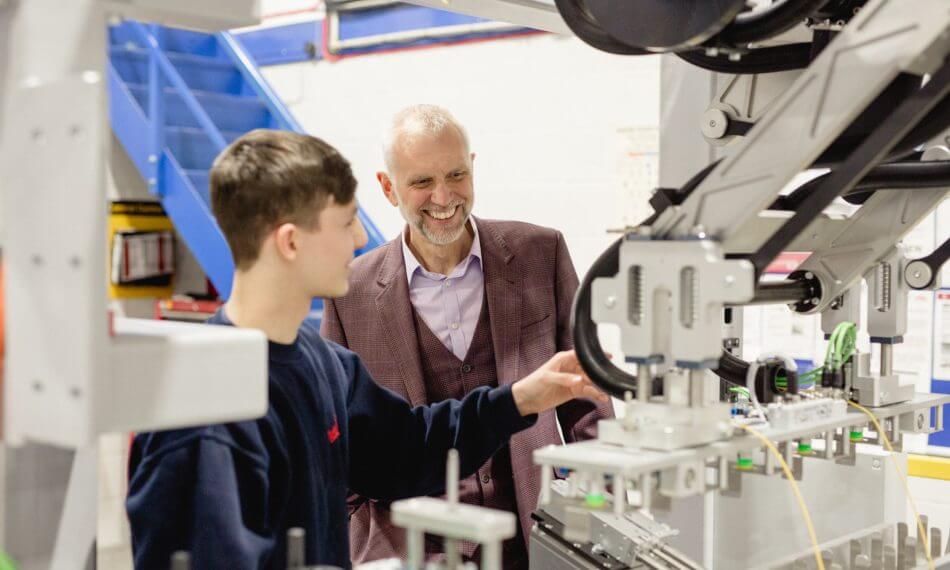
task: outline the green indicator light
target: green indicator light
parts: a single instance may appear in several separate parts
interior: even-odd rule
[[[16,570],[17,566],[16,565],[11,558],[6,555],[1,549],[0,551],[0,570]]]
[[[803,455],[812,453],[812,445],[809,443],[798,443],[798,453]]]
[[[851,441],[859,441],[863,440],[863,431],[850,431],[850,437]]]
[[[604,495],[599,493],[590,493],[585,495],[585,506],[592,508],[598,508],[603,507],[606,503],[606,499]]]
[[[752,458],[743,457],[739,457],[736,464],[736,468],[740,470],[752,470],[754,466]]]

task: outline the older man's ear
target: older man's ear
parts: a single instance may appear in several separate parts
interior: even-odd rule
[[[392,181],[387,172],[377,172],[376,177],[384,194],[389,202],[394,206],[398,206],[398,199],[393,189]]]

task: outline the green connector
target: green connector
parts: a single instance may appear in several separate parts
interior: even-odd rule
[[[606,503],[606,499],[604,495],[600,493],[589,493],[585,495],[585,506],[592,508],[600,508],[604,507]]]
[[[736,469],[745,471],[752,470],[754,467],[753,459],[749,457],[738,457],[736,465]]]
[[[17,566],[10,557],[5,554],[1,549],[0,552],[0,570],[17,570]]]
[[[800,455],[809,455],[813,452],[812,445],[809,443],[802,442],[798,444],[797,450]]]
[[[850,431],[850,440],[853,442],[859,442],[863,440],[864,436],[863,431]]]

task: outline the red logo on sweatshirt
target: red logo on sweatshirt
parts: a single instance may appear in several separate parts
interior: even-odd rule
[[[334,421],[332,426],[327,432],[328,440],[331,445],[340,437],[340,431],[336,416],[334,416]]]

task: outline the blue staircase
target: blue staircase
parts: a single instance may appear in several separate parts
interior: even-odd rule
[[[151,193],[159,198],[177,230],[223,299],[229,298],[234,267],[227,244],[210,210],[208,183],[208,173],[215,156],[234,139],[253,129],[266,128],[304,132],[263,78],[247,54],[230,33],[209,34],[126,21],[110,28],[109,100],[112,129],[148,185]],[[386,240],[361,209],[359,215],[370,241],[358,254],[382,244]]]

